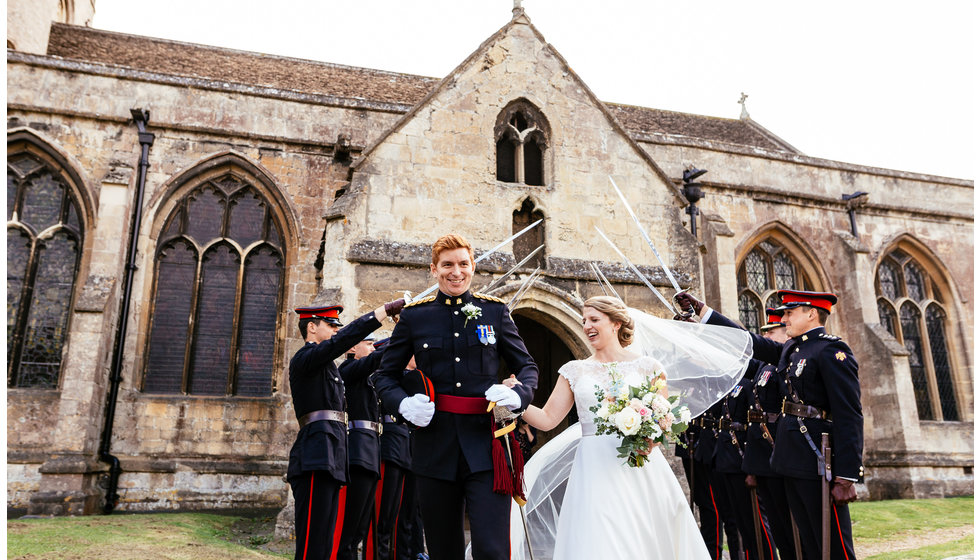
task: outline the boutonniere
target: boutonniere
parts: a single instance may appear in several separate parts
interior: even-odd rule
[[[482,315],[482,309],[471,302],[464,305],[461,309],[467,319],[464,322],[464,327],[467,325],[468,321],[472,319],[474,320]]]

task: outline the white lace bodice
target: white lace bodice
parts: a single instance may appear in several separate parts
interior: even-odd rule
[[[662,368],[657,360],[645,355],[630,361],[604,363],[593,360],[574,360],[563,365],[558,373],[567,379],[573,392],[577,411],[582,428],[583,435],[595,435],[594,413],[589,408],[598,404],[596,393],[598,388],[607,389],[614,383],[613,374],[625,384],[635,386],[648,381]]]

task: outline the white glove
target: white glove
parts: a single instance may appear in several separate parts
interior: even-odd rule
[[[494,384],[484,393],[488,401],[495,402],[500,406],[503,406],[514,412],[521,407],[521,399],[517,392],[509,388],[502,384]]]
[[[423,394],[416,394],[402,400],[398,407],[398,411],[400,415],[413,424],[419,427],[425,427],[430,423],[435,411],[435,407],[434,403],[430,401],[429,397]]]

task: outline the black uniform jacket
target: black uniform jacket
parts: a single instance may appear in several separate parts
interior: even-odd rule
[[[696,445],[694,449],[694,459],[713,468],[715,453],[718,437],[718,420],[722,414],[721,401],[718,401],[706,410],[704,414],[700,416],[704,425],[700,430],[696,439]]]
[[[832,475],[857,480],[863,480],[863,421],[857,363],[849,347],[838,337],[827,334],[822,326],[791,339],[782,345],[753,333],[754,357],[777,364],[777,374],[786,378],[801,403],[819,408],[832,414],[832,421],[807,418],[802,420],[814,444],[819,448],[821,432],[830,433],[833,454]],[[798,417],[786,415],[778,422],[775,448],[771,462],[774,471],[784,476],[800,478],[819,477],[817,458],[800,428]]]
[[[380,349],[360,359],[348,358],[338,367],[345,386],[348,421],[364,421],[379,422],[380,418],[377,396],[370,377],[380,364],[384,349]],[[355,427],[348,430],[348,462],[380,475],[380,468],[379,434],[373,430]]]
[[[380,460],[407,470],[411,469],[411,458],[410,445],[411,429],[407,422],[398,415],[397,410],[389,410],[382,403],[381,408],[382,419],[384,428],[380,438]]]
[[[468,292],[452,298],[440,292],[436,295],[406,306],[393,332],[375,380],[376,388],[386,410],[397,410],[401,401],[409,396],[400,384],[405,366],[414,354],[418,369],[432,381],[437,394],[483,398],[487,388],[498,382],[499,361],[503,357],[509,369],[522,384],[514,388],[520,396],[522,409],[530,404],[537,384],[538,371],[521,338],[505,304],[497,298]],[[471,473],[491,469],[492,418],[489,414],[466,415],[437,411],[428,426],[415,430],[413,435],[412,470],[421,475],[444,480],[455,480],[460,453],[464,456]],[[468,319],[461,308],[470,302],[481,309],[481,316]],[[494,336],[481,338],[480,332],[486,333],[491,328]]]
[[[750,408],[755,409],[758,405],[764,413],[780,414],[781,410],[782,400],[786,393],[782,388],[785,382],[784,378],[776,373],[776,366],[752,359],[759,365],[748,394]],[[742,467],[744,472],[759,476],[777,476],[770,466],[770,461],[773,450],[773,441],[765,439],[761,422],[751,422],[748,427]],[[765,422],[765,427],[768,431],[770,438],[775,438],[777,431],[777,422]]]
[[[758,363],[753,360],[742,379],[722,400],[721,415],[722,420],[728,423],[729,429],[720,429],[716,444],[715,457],[715,471],[730,474],[738,474],[742,472],[743,455],[746,438],[745,430],[747,414],[750,402],[751,385]],[[737,429],[729,423],[738,423],[742,429]]]
[[[341,356],[370,333],[381,326],[372,312],[357,319],[341,329],[329,339],[318,344],[309,342],[299,349],[290,361],[289,378],[294,410],[298,419],[311,412],[318,410],[344,411],[344,384],[334,360]],[[347,483],[347,426],[340,422],[322,420],[308,424],[300,430],[290,452],[287,479],[308,471],[325,471],[342,484]]]

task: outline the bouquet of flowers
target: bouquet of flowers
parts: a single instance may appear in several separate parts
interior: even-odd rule
[[[640,467],[645,464],[647,451],[656,443],[678,443],[680,434],[686,430],[691,419],[691,414],[687,406],[680,404],[680,396],[665,396],[661,393],[667,385],[664,371],[657,371],[649,378],[649,382],[639,386],[629,386],[622,382],[615,369],[616,364],[606,364],[614,381],[608,389],[599,388],[596,392],[598,403],[589,409],[596,415],[596,433],[620,435],[622,444],[617,448],[620,458],[626,458],[629,466]]]

